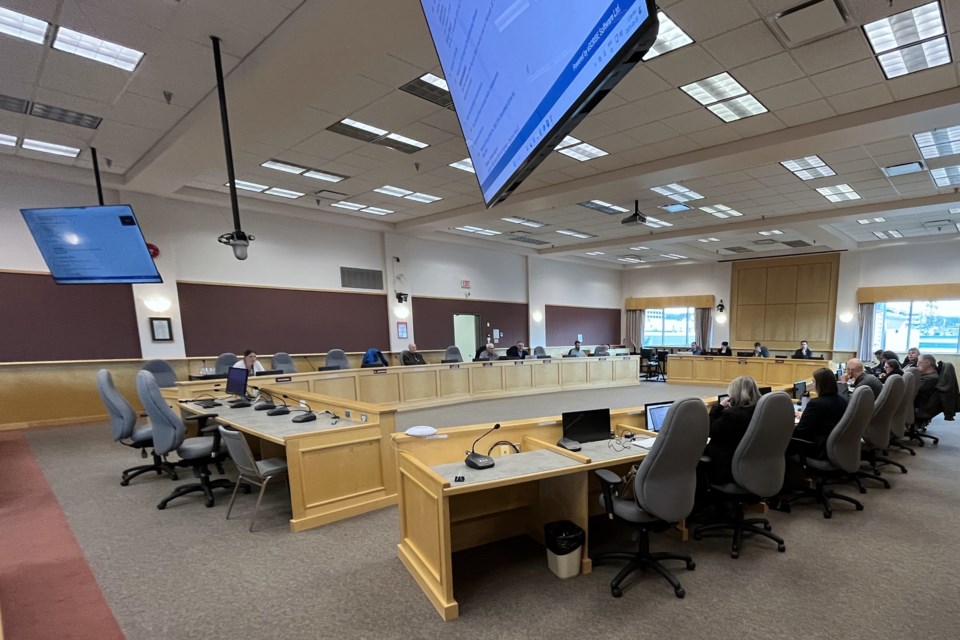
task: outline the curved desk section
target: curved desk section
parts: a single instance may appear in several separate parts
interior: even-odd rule
[[[598,387],[622,386],[639,384],[640,356],[611,356],[605,357],[514,360],[341,370],[252,377],[249,386],[269,385],[354,401],[392,406],[401,410],[434,406],[485,399]],[[224,393],[225,379],[177,382],[177,398],[182,400]]]
[[[670,354],[668,358],[666,373],[668,382],[688,384],[708,384],[725,385],[737,377],[745,375],[752,377],[760,385],[789,385],[796,381],[812,379],[813,372],[820,367],[834,368],[832,361],[773,358],[713,356],[696,356],[677,354]]]

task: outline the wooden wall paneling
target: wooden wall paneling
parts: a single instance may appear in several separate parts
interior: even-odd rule
[[[802,336],[799,340],[807,340],[809,344],[830,342],[832,340],[828,320],[830,315],[829,304],[825,303],[796,304],[796,311],[795,328],[793,333],[794,337]]]
[[[751,269],[742,269],[737,274],[737,303],[743,305],[766,304],[767,278],[767,270],[763,268],[753,268]]]
[[[581,333],[585,344],[619,344],[621,340],[621,316],[623,312],[619,309],[555,306],[545,305],[546,346],[571,346]]]
[[[797,266],[785,266],[783,267],[772,267],[767,270],[765,303],[769,305],[772,304],[790,304],[795,303],[797,294]]]
[[[932,284],[868,287],[862,287],[857,290],[857,303],[894,301],[937,300],[955,300],[960,299],[960,283],[953,283],[949,284]]]
[[[764,334],[766,311],[766,307],[760,303],[753,305],[738,305],[736,313],[736,321],[733,326],[734,330],[734,340],[738,342],[748,343],[752,346],[753,342],[761,339]]]
[[[833,265],[826,263],[799,265],[798,271],[796,303],[829,303],[831,296],[831,288],[836,280]]]
[[[712,294],[705,294],[701,295],[681,296],[646,297],[633,297],[625,299],[625,309],[629,310],[675,308],[685,307],[704,308],[713,308],[716,304],[716,297]]]
[[[773,343],[782,342],[790,342],[794,340],[796,323],[796,303],[786,304],[768,304],[765,308],[765,315],[764,328],[761,341]]]

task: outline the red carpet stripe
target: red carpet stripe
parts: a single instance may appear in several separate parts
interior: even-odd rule
[[[60,506],[21,432],[0,433],[0,608],[3,614],[3,640],[115,640],[124,636],[105,599]]]

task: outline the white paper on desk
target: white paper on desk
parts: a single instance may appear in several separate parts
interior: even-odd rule
[[[632,442],[633,446],[636,446],[641,448],[650,449],[653,445],[656,440],[656,437],[648,437],[644,438],[635,438]]]

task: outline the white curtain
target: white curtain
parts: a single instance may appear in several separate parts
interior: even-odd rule
[[[699,308],[695,309],[695,339],[699,346],[705,350],[709,349],[711,342],[712,316],[712,308],[709,307],[705,308]]]
[[[864,361],[872,360],[873,356],[873,349],[874,309],[874,303],[861,303],[858,310],[859,320],[858,319],[860,340],[859,343],[859,358]]]
[[[642,344],[643,314],[643,310],[626,310],[626,337],[627,345],[632,352],[638,352]]]

